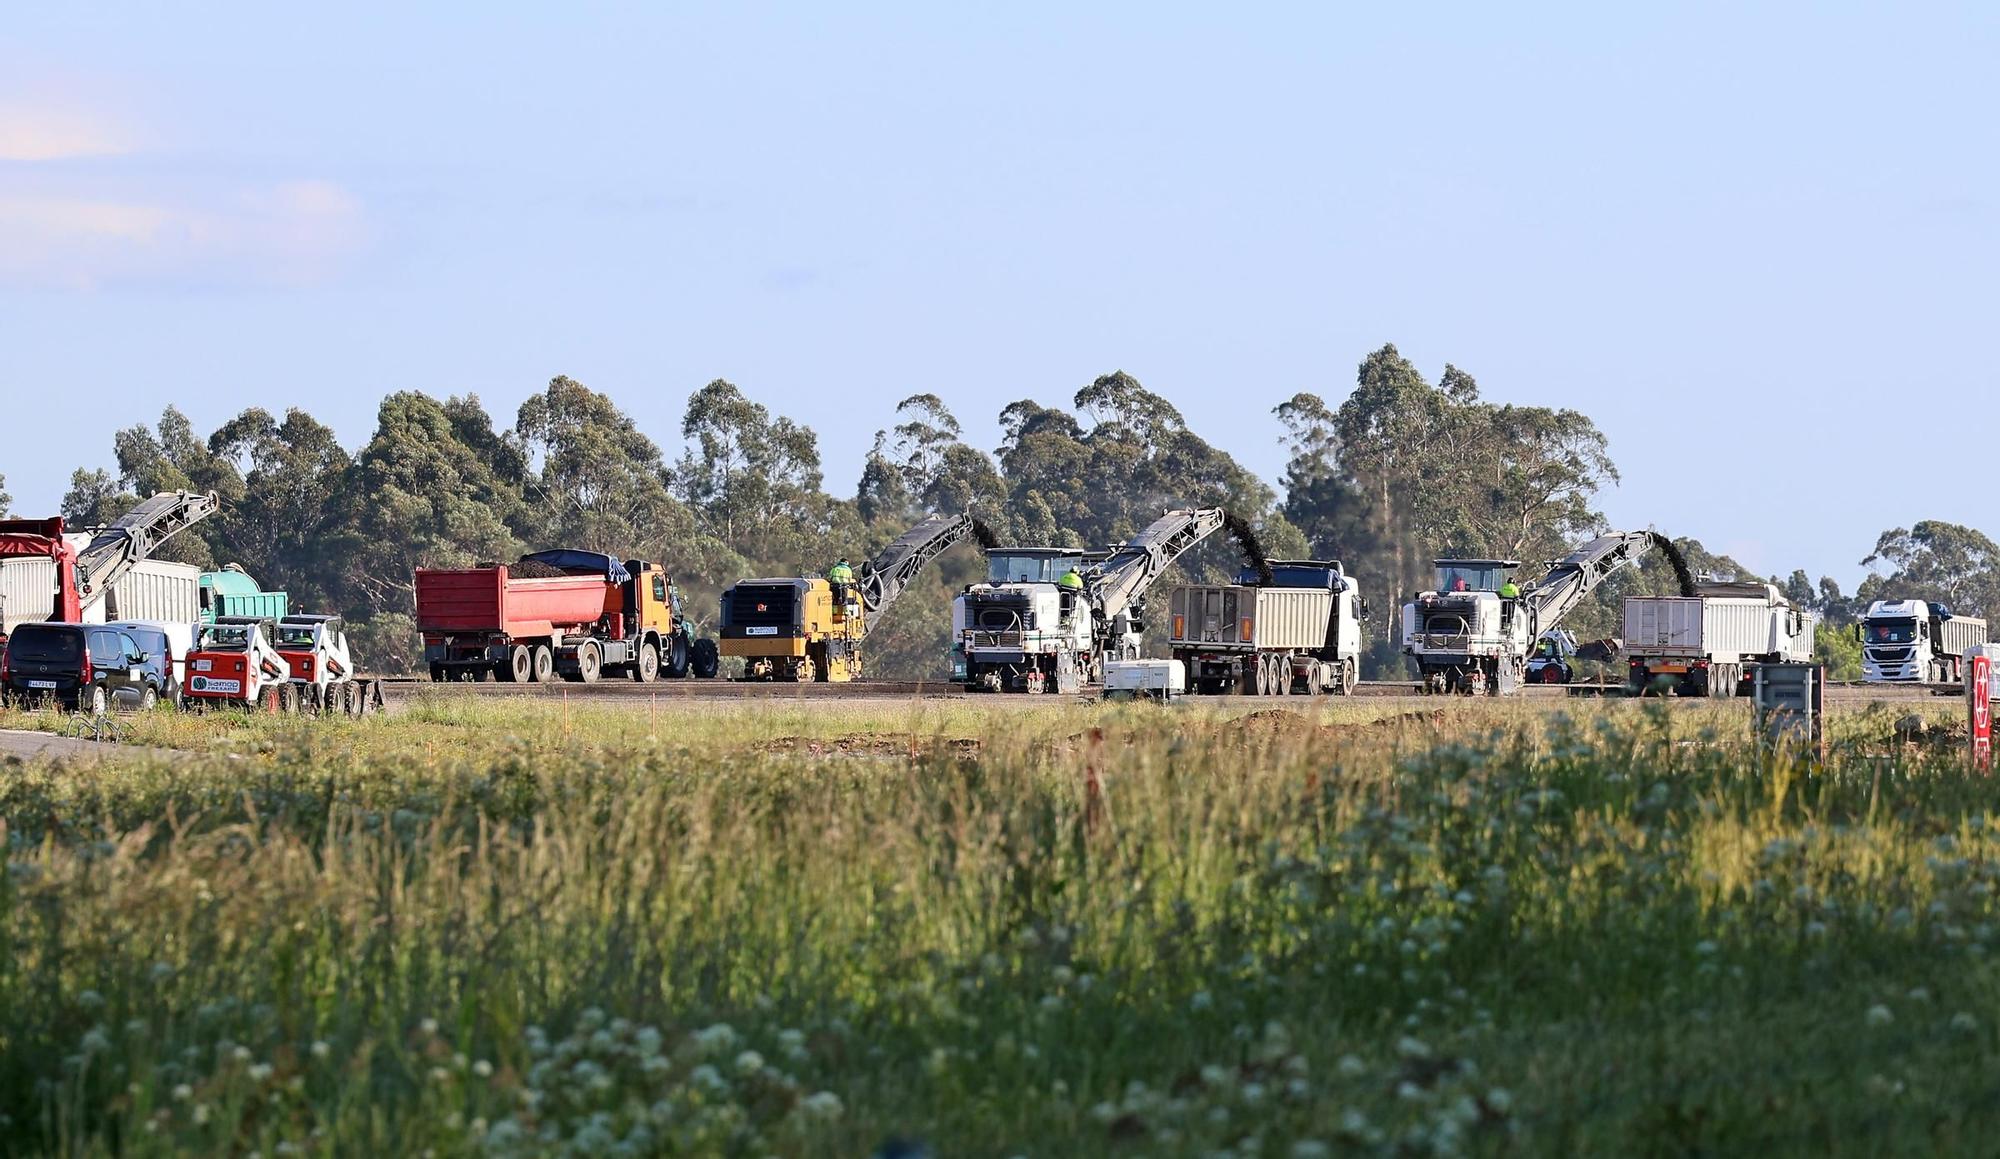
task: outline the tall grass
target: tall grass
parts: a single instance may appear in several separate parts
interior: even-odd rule
[[[1950,755],[1892,747],[1875,717],[1844,720],[1834,762],[1815,770],[1757,755],[1728,708],[1448,706],[1438,715],[1356,705],[1261,714],[963,705],[573,711],[440,696],[378,723],[171,722],[190,757],[85,766],[24,765],[0,779],[7,865],[0,886],[0,1145],[11,1153],[864,1154],[893,1137],[923,1138],[939,1154],[1181,1154],[1777,1152],[1866,1153],[1984,1150],[1993,1130],[1995,859],[1990,782]]]

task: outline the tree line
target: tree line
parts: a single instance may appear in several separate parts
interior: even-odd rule
[[[344,614],[367,664],[407,671],[421,655],[414,629],[413,570],[509,560],[545,546],[572,546],[663,561],[686,592],[698,621],[712,628],[720,589],[740,576],[819,573],[838,555],[863,560],[928,511],[973,509],[1009,543],[1101,547],[1130,536],[1170,505],[1222,505],[1249,519],[1272,557],[1340,558],[1373,604],[1367,673],[1398,674],[1396,604],[1428,584],[1434,555],[1555,559],[1606,524],[1595,498],[1619,477],[1602,431],[1582,412],[1488,402],[1471,375],[1449,364],[1433,383],[1390,344],[1368,355],[1339,403],[1301,392],[1273,409],[1287,458],[1278,491],[1191,429],[1176,407],[1122,370],[1094,378],[1061,407],[1021,399],[1000,410],[1001,445],[990,451],[968,444],[960,422],[934,393],[902,400],[868,453],[851,498],[827,490],[815,432],[719,378],[689,395],[673,460],[604,394],[559,376],[500,426],[476,397],[397,392],[381,401],[373,436],[352,452],[306,410],[249,408],[203,437],[177,408],[114,435],[114,468],[77,469],[61,509],[74,524],[106,523],[155,490],[216,490],[223,510],[170,543],[170,557],[210,569],[234,562],[303,609]],[[1942,600],[1966,614],[2000,613],[2000,548],[1973,528],[1928,520],[1882,533],[1864,564],[1876,570],[1850,597],[1831,578],[1773,577],[1791,598],[1839,627],[1883,594]],[[871,633],[868,661],[875,676],[936,677],[946,655],[950,595],[982,572],[974,551],[948,553]],[[1658,560],[1609,581],[1569,624],[1582,637],[1616,636],[1623,595],[1671,591],[1672,573]],[[1225,579],[1238,563],[1232,544],[1211,541],[1182,565],[1194,578]],[[1680,538],[1691,568],[1723,578],[1752,578],[1748,568]],[[1838,671],[1859,663],[1837,632],[1823,632],[1822,651]],[[11,507],[0,475],[0,511]]]

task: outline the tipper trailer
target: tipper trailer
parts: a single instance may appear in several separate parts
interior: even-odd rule
[[[1628,687],[1637,693],[1670,689],[1681,696],[1747,696],[1758,664],[1809,661],[1813,653],[1816,616],[1789,603],[1774,585],[1760,582],[1700,582],[1693,597],[1626,597],[1623,610],[1624,639],[1629,665]]]
[[[1968,648],[1988,642],[1988,624],[1984,619],[1953,615],[1945,605],[1916,600],[1879,600],[1872,602],[1855,632],[1863,647],[1863,681],[1871,682],[1962,683],[1963,661]]]
[[[1362,605],[1352,581],[1344,575],[1339,561],[1270,560],[1271,583],[1264,583],[1257,569],[1244,568],[1233,585],[1184,584],[1171,589],[1169,646],[1173,657],[1185,666],[1188,690],[1206,694],[1284,695],[1296,692],[1315,696],[1325,690],[1350,695],[1358,687]]]
[[[636,560],[620,562],[603,553],[560,549],[526,555],[517,567],[534,574],[517,577],[506,564],[462,569],[418,569],[415,576],[418,630],[423,636],[431,680],[482,680],[491,675],[503,681],[543,682],[558,674],[570,681],[593,682],[608,673],[647,683],[659,676],[714,676],[719,663],[714,641],[695,639],[676,589],[659,565]]]

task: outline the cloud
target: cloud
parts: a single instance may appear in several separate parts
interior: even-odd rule
[[[33,192],[0,193],[0,282],[85,289],[127,284],[300,285],[326,280],[367,241],[368,229],[361,204],[348,190],[330,180],[310,179],[186,190],[176,197],[134,197],[98,181],[87,187],[52,180]]]
[[[0,162],[46,162],[118,155],[130,151],[130,142],[125,134],[106,120],[83,110],[44,107],[27,101],[0,99]]]

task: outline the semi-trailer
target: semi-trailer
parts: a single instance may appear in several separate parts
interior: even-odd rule
[[[1332,692],[1350,696],[1358,686],[1361,643],[1360,617],[1366,612],[1353,581],[1345,576],[1338,560],[1271,560],[1268,583],[1256,568],[1244,568],[1230,585],[1183,584],[1171,589],[1169,649],[1185,669],[1188,690],[1205,694],[1284,695]]]
[[[516,576],[506,564],[461,569],[418,569],[415,574],[417,626],[425,642],[425,660],[432,680],[483,680],[492,675],[505,682],[543,682],[559,674],[568,681],[594,682],[607,673],[649,683],[660,675],[713,677],[720,664],[714,640],[696,639],[676,588],[660,565],[637,560],[621,562],[604,553],[558,548],[526,555],[517,567],[531,574]]]
[[[1628,660],[1628,689],[1638,694],[1668,690],[1683,696],[1727,697],[1747,694],[1757,665],[1764,663],[1809,661],[1813,653],[1816,616],[1789,603],[1775,586],[1764,582],[1706,582],[1697,582],[1695,596],[1627,597],[1623,608],[1624,639]]]
[[[1968,648],[1988,642],[1988,623],[1982,618],[1954,615],[1944,604],[1914,600],[1875,600],[1854,630],[1863,648],[1863,680],[1869,682],[1962,683],[1963,661]]]

